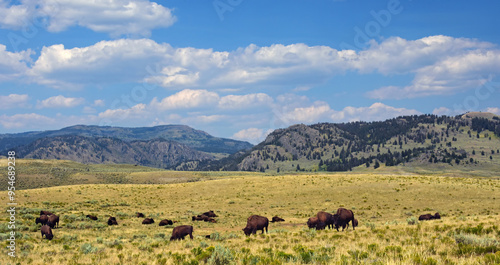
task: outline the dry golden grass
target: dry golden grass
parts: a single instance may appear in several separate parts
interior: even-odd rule
[[[19,233],[17,243],[18,257],[14,260],[2,253],[5,262],[26,264],[228,264],[298,264],[499,264],[500,236],[500,183],[499,179],[400,175],[347,174],[285,175],[272,176],[254,175],[228,175],[211,179],[209,175],[183,172],[185,178],[200,177],[196,182],[165,184],[98,184],[65,186],[17,191]],[[358,229],[341,232],[330,230],[319,231],[306,229],[305,221],[321,210],[334,211],[339,207],[351,208],[360,222]],[[270,218],[275,215],[285,218],[286,222],[270,225],[268,234],[246,237],[241,230],[245,225],[247,217],[252,214],[264,215]],[[54,229],[55,238],[51,241],[40,239],[39,227],[33,223],[40,209],[50,210],[61,216],[61,228]],[[165,218],[178,221],[177,225],[193,225],[195,239],[175,242],[168,241],[173,227],[159,227],[158,222]],[[191,216],[213,209],[219,215],[217,224],[191,221]],[[408,220],[421,214],[439,212],[444,218],[410,225]],[[134,217],[137,210],[154,219],[155,225],[141,225],[142,219]],[[119,226],[108,227],[105,223],[109,214],[118,218]],[[99,221],[91,221],[85,218],[86,213],[99,216]],[[137,173],[130,175],[138,178],[157,173]],[[6,192],[0,192],[3,201],[7,201]],[[0,216],[3,221],[8,217],[5,210]],[[2,225],[0,233],[8,232],[7,227]],[[3,239],[2,246],[6,246],[7,241]],[[212,233],[212,239],[204,238]]]

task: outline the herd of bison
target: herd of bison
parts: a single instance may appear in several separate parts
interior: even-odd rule
[[[358,224],[358,220],[354,218],[354,213],[350,210],[343,208],[339,208],[335,214],[331,214],[323,211],[318,212],[316,216],[309,218],[307,222],[307,227],[320,230],[327,228],[332,229],[334,228],[338,231],[341,226],[343,230],[349,227],[350,222],[354,230]],[[54,237],[52,229],[58,226],[59,222],[59,216],[47,211],[42,210],[39,217],[35,219],[36,224],[41,224],[41,235],[50,241]],[[242,229],[247,236],[254,234],[260,229],[264,234],[264,228],[268,232],[269,221],[267,217],[257,215],[253,215],[247,218],[247,223],[246,227]],[[193,226],[189,225],[174,226],[170,240],[177,240],[184,239],[188,234],[192,240]],[[219,217],[213,211],[209,211],[200,215],[192,216],[192,221],[202,221],[216,223],[215,217]],[[439,212],[433,215],[429,214],[421,215],[418,220],[424,220],[441,219]],[[137,212],[135,217],[144,218],[141,224],[154,224],[153,218],[145,218],[144,214]],[[159,226],[173,225],[176,221],[165,219],[159,222]],[[107,225],[119,225],[115,217],[108,217]],[[273,216],[271,222],[281,222],[285,220],[277,216]],[[92,220],[99,220],[96,216],[90,215],[85,216]],[[208,234],[207,238],[211,237]]]

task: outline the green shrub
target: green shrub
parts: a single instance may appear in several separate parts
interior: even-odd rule
[[[223,265],[232,264],[234,259],[233,255],[229,249],[219,245],[217,245],[211,255],[207,262],[207,264],[212,265]]]
[[[407,223],[410,225],[414,225],[418,224],[418,221],[416,217],[411,217],[407,218]]]
[[[91,247],[93,246],[89,243],[84,243],[80,248],[80,252],[82,252],[84,254],[94,253],[97,252],[97,247]]]

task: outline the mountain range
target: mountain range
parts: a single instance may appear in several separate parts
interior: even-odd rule
[[[76,125],[58,130],[9,134],[0,134],[0,150],[15,150],[19,158],[48,159],[65,159],[85,163],[120,163],[135,164],[163,168],[170,168],[183,162],[213,160],[239,151],[248,149],[252,147],[250,143],[236,140],[214,137],[203,131],[197,130],[185,125],[167,125],[151,127],[125,128],[121,127]]]
[[[214,137],[205,132],[182,125],[168,125],[152,127],[131,128],[91,126],[79,125],[53,131],[33,132],[0,135],[0,150],[15,150],[19,158],[50,159],[65,159],[85,163],[105,163],[132,164],[169,169],[215,171],[224,170],[274,172],[307,171],[348,171],[361,168],[372,169],[395,166],[451,167],[500,169],[500,117],[494,114],[477,112],[454,116],[421,115],[403,116],[383,121],[338,123],[321,123],[309,125],[299,124],[276,130],[269,134],[264,141],[255,146],[246,142]]]

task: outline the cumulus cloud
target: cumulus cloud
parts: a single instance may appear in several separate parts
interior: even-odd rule
[[[416,40],[407,40],[400,38],[390,38],[378,43],[372,40],[370,48],[357,52],[352,50],[339,50],[326,46],[309,46],[301,43],[286,45],[277,44],[265,47],[260,47],[253,44],[233,51],[215,51],[211,49],[183,48],[174,48],[167,44],[145,39],[136,40],[126,39],[103,41],[87,47],[67,49],[62,45],[45,46],[29,72],[31,81],[62,89],[96,83],[145,82],[150,85],[176,89],[196,88],[213,89],[268,87],[295,87],[296,91],[305,90],[323,83],[334,76],[348,72],[357,72],[361,75],[375,73],[386,75],[413,75],[414,79],[405,86],[388,85],[371,91],[366,94],[369,98],[380,99],[393,98],[397,99],[456,93],[473,88],[484,81],[478,76],[500,75],[500,51],[493,44],[470,39],[441,36],[431,36]]]
[[[485,112],[489,112],[497,115],[500,115],[500,108],[496,107],[490,107],[486,109]]]
[[[24,76],[26,72],[29,69],[26,63],[31,62],[30,54],[31,56],[32,52],[30,50],[18,52],[10,52],[6,50],[6,46],[0,43],[0,81],[7,81],[15,79]]]
[[[16,5],[10,4],[6,1],[0,1],[0,27],[11,29],[20,29],[32,23],[37,23],[37,26],[42,26],[46,27],[48,31],[55,32],[63,31],[70,27],[77,26],[88,28],[94,31],[99,32],[107,33],[114,37],[122,35],[133,36],[149,36],[152,29],[163,27],[169,27],[176,21],[176,17],[172,14],[172,10],[157,3],[146,0],[97,0],[93,1],[75,0],[44,0],[38,1],[22,0]]]
[[[4,115],[0,115],[0,123],[4,129],[16,129],[21,128],[25,130],[32,129],[40,130],[42,128],[46,128],[48,126],[56,124],[56,119],[44,116],[39,114],[33,113],[27,114],[18,114],[10,116]]]
[[[161,110],[180,109],[187,109],[203,107],[216,105],[219,100],[219,94],[205,90],[198,90],[186,89],[174,94],[159,101],[155,97],[150,104],[153,108]]]
[[[75,107],[84,103],[86,99],[82,98],[77,98],[65,97],[61,95],[51,97],[41,101],[38,101],[37,106],[37,108],[70,108]]]
[[[306,107],[299,107],[295,108],[289,112],[286,113],[279,119],[287,121],[290,123],[304,123],[309,124],[328,119],[329,114],[331,115],[332,110],[326,102],[316,101],[313,105]]]
[[[23,95],[17,94],[11,94],[6,96],[0,95],[0,100],[1,104],[0,105],[0,109],[13,109],[24,108],[29,107],[29,102],[28,104],[29,96],[26,94],[21,94]]]
[[[331,120],[335,122],[365,121],[377,121],[384,120],[400,116],[409,115],[416,115],[421,114],[418,110],[402,108],[397,108],[383,104],[378,102],[379,103],[375,103],[368,107],[355,107],[349,106],[340,111],[333,111],[331,116]]]
[[[219,107],[223,109],[238,109],[253,108],[263,106],[268,106],[273,103],[273,99],[268,95],[264,93],[255,93],[257,94],[237,95],[230,95],[222,97],[219,102]]]
[[[244,129],[239,131],[234,134],[233,134],[232,138],[239,140],[246,141],[250,142],[255,144],[264,140],[267,135],[273,131],[271,129],[266,131],[262,129],[256,128],[247,128],[249,129]]]
[[[148,76],[150,71],[154,71],[154,66],[163,60],[172,48],[166,44],[159,44],[151,40],[145,39],[134,40],[130,39],[122,39],[113,41],[102,41],[93,45],[88,47],[67,49],[61,44],[43,48],[39,57],[28,72],[28,74],[33,82],[50,86],[60,89],[73,89],[81,87],[88,84],[103,84],[129,82],[139,82],[147,76]]]

